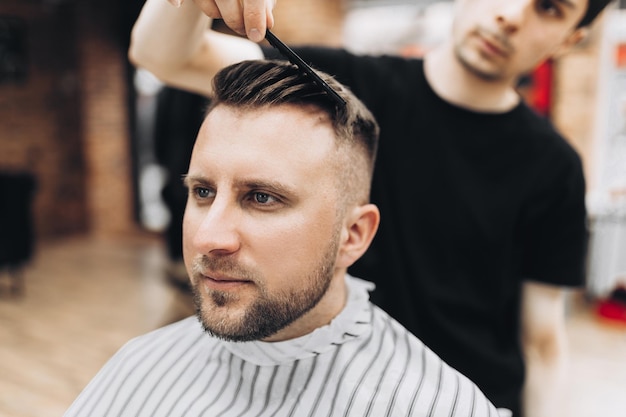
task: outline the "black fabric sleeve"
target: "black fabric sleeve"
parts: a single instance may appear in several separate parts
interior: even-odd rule
[[[525,241],[523,275],[527,279],[549,284],[567,286],[582,286],[585,280],[586,256],[589,236],[585,198],[585,181],[581,161],[575,151],[571,150],[566,153],[567,158],[546,158],[553,164],[547,168],[549,173],[538,181],[543,185],[527,209],[527,220],[524,231]]]

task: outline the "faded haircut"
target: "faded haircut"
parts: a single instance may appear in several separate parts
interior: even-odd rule
[[[207,112],[220,105],[224,105],[241,110],[259,109],[286,104],[292,104],[306,106],[314,106],[327,114],[332,123],[338,147],[348,151],[348,162],[344,168],[341,186],[346,191],[354,190],[364,184],[366,190],[365,194],[358,197],[361,203],[369,199],[370,186],[378,145],[379,127],[373,115],[352,92],[329,75],[321,71],[315,72],[345,100],[345,106],[341,106],[308,76],[291,63],[271,60],[253,60],[240,62],[223,68],[213,77],[213,92]],[[364,161],[367,172],[367,178],[363,178],[363,171],[358,168]]]

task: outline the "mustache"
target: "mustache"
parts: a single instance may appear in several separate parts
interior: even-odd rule
[[[234,259],[230,257],[210,257],[205,255],[201,255],[192,261],[191,268],[192,275],[197,276],[201,275],[208,276],[216,275],[223,276],[227,276],[234,279],[255,281],[255,274],[240,264]]]

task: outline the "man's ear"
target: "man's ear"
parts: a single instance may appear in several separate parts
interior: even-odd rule
[[[589,29],[586,27],[582,27],[574,30],[561,44],[556,50],[552,57],[554,58],[558,58],[564,55],[577,45],[587,37],[589,33]]]
[[[343,228],[337,260],[337,267],[346,268],[350,266],[363,255],[371,243],[377,231],[380,220],[380,214],[378,208],[373,203],[354,207],[346,217],[346,221]]]

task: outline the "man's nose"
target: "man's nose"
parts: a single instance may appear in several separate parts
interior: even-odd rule
[[[524,23],[528,15],[534,6],[533,0],[507,0],[505,1],[497,1],[498,4],[496,14],[496,19],[498,24],[506,33],[511,34],[517,32]]]
[[[238,209],[232,205],[222,200],[216,199],[213,203],[204,213],[200,214],[201,220],[197,228],[194,232],[193,243],[199,253],[208,254],[229,254],[237,251],[240,246],[240,230],[239,225],[240,213]]]

